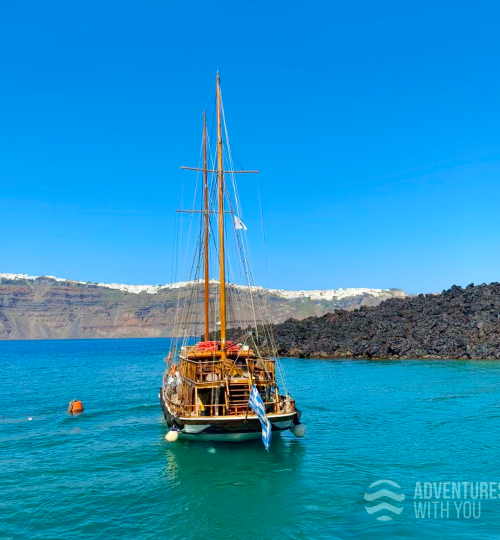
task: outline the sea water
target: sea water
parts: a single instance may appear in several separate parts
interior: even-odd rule
[[[288,391],[295,397],[308,430],[306,437],[298,440],[288,433],[275,437],[268,454],[260,441],[235,444],[221,443],[165,442],[166,426],[158,400],[168,339],[0,342],[0,539],[61,540],[257,539],[406,538],[498,538],[500,525],[500,444],[500,363],[495,361],[371,361],[284,359],[282,363]],[[451,498],[451,487],[460,481],[487,487],[486,497]],[[368,503],[364,496],[386,487],[403,501],[384,497]],[[82,400],[86,411],[77,417],[66,413],[69,401],[75,398]],[[369,514],[366,509],[384,501],[391,503],[398,512],[382,510]],[[424,517],[415,515],[417,503],[430,503]],[[475,513],[466,518],[463,511],[474,503]],[[379,479],[394,483],[370,488]]]

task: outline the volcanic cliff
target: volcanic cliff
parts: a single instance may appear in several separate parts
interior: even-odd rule
[[[440,294],[429,294],[399,299],[390,299],[375,307],[362,307],[358,310],[349,312],[337,310],[319,317],[310,317],[300,321],[291,319],[274,326],[274,333],[279,355],[285,356],[332,358],[400,358],[407,359],[430,358],[500,358],[500,283],[492,283],[488,285],[470,286],[463,288],[454,286]]]
[[[194,287],[202,302],[202,288],[200,283],[184,282],[161,286],[147,286],[87,283],[52,277],[39,277],[20,274],[0,274],[0,339],[54,339],[144,337],[167,337],[172,335],[176,308],[189,294],[192,299]],[[299,319],[313,315],[321,315],[337,308],[353,309],[363,305],[376,305],[389,298],[406,296],[404,292],[396,289],[344,289],[321,291],[289,291],[265,289],[261,287],[252,287],[254,298],[264,304],[273,322],[281,322],[290,317]],[[217,302],[218,282],[211,282],[212,301]],[[231,285],[232,294],[238,294],[249,289],[238,285]],[[202,325],[192,320],[194,333],[202,332]],[[241,323],[233,319],[229,324],[235,326]],[[243,313],[244,320],[249,320],[247,314]]]

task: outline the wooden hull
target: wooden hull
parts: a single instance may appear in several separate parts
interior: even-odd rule
[[[187,440],[206,441],[239,442],[260,438],[262,433],[262,427],[258,418],[252,412],[245,419],[245,415],[210,417],[178,417],[174,416],[165,402],[160,390],[160,402],[168,425],[179,430],[179,436]],[[288,430],[298,423],[297,410],[291,413],[269,414],[268,418],[272,425],[272,432],[278,432]]]

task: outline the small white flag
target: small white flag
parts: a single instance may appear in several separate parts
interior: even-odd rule
[[[233,216],[235,228],[236,230],[240,229],[247,230],[247,228],[245,225],[237,216]]]

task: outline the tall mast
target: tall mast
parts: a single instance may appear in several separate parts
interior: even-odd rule
[[[208,177],[207,154],[207,132],[206,113],[204,110],[203,117],[203,148],[204,170],[204,214],[205,219],[204,242],[204,308],[205,330],[205,341],[209,341],[209,303],[210,299],[209,292],[209,217],[208,194]]]
[[[217,93],[217,144],[218,166],[218,188],[219,240],[220,286],[220,327],[221,349],[221,359],[225,361],[226,355],[226,299],[225,276],[225,261],[224,238],[224,182],[223,159],[222,131],[221,120],[221,100],[220,79],[218,71],[217,73],[216,85]]]
[[[219,277],[220,287],[220,311],[219,315],[220,321],[221,358],[226,359],[226,290],[225,265],[224,204],[224,173],[238,174],[243,173],[259,173],[257,170],[223,170],[223,162],[222,120],[221,119],[222,111],[220,81],[219,73],[217,71],[216,86],[217,132],[217,170],[208,169],[207,156],[207,137],[206,114],[203,112],[203,146],[204,168],[181,166],[181,169],[199,171],[204,171],[204,210],[178,210],[178,212],[201,212],[205,215],[204,230],[204,270],[205,292],[205,340],[209,341],[209,304],[210,300],[209,293],[209,241],[210,213],[208,195],[208,173],[218,173],[218,211],[219,245],[219,259],[220,273]]]

